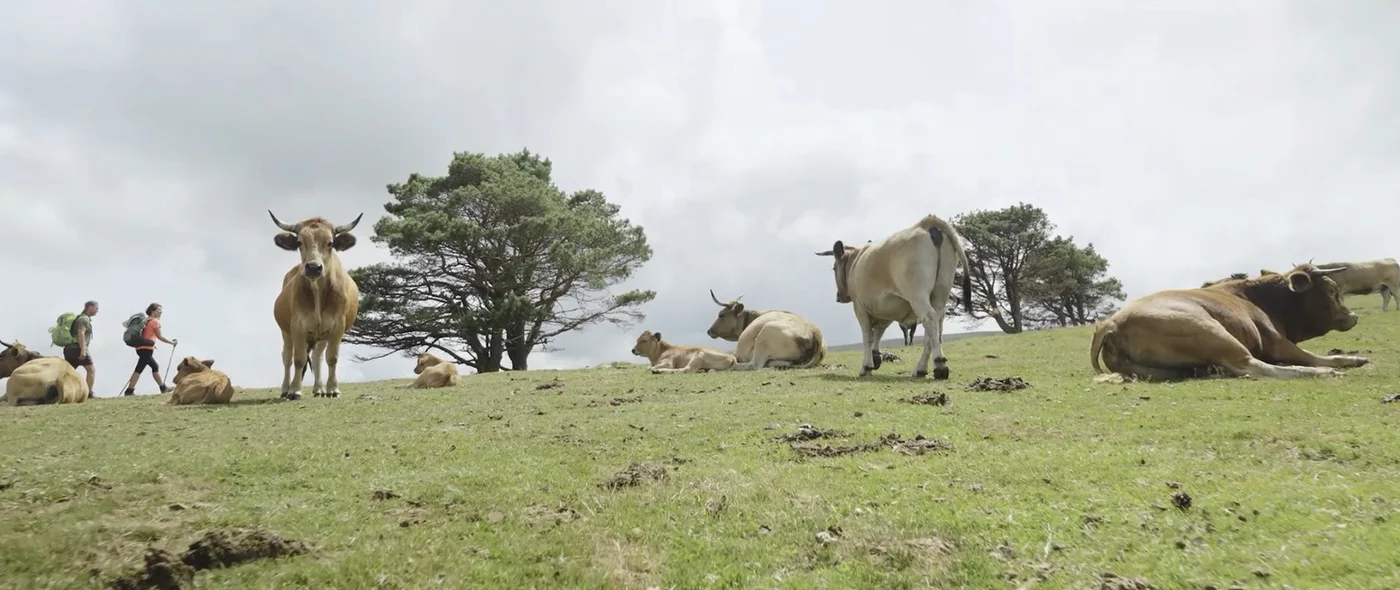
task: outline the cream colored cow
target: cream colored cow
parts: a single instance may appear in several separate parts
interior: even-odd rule
[[[431,388],[454,387],[458,385],[460,381],[459,369],[456,364],[440,358],[428,352],[424,352],[418,356],[414,372],[418,376],[410,387],[415,388]]]
[[[818,327],[798,314],[781,310],[749,310],[737,299],[728,303],[721,303],[711,290],[712,300],[722,308],[707,332],[707,336],[737,343],[734,355],[738,363],[734,366],[734,370],[749,370],[767,367],[784,368],[810,368],[821,362],[826,352],[823,335]]]
[[[946,379],[951,375],[942,352],[942,326],[957,267],[967,269],[968,261],[960,236],[952,225],[933,215],[927,215],[916,223],[882,239],[856,247],[846,246],[838,239],[831,250],[816,253],[820,256],[833,256],[837,303],[850,303],[861,328],[864,352],[861,376],[868,376],[881,365],[878,345],[886,329],[893,322],[916,320],[924,326],[924,348],[913,374],[916,379],[926,377],[929,358],[933,355],[935,379]],[[965,270],[963,278],[964,306],[970,314],[972,306],[969,273]]]
[[[0,353],[0,378],[8,377],[4,399],[9,405],[35,405],[65,403],[81,403],[87,400],[91,393],[86,383],[67,361],[58,357],[49,357],[28,349],[19,341],[8,343],[0,342],[5,347]]]
[[[651,372],[656,373],[666,373],[732,370],[737,362],[733,355],[711,347],[695,346],[678,346],[665,342],[660,332],[645,331],[638,337],[631,354],[648,358]]]

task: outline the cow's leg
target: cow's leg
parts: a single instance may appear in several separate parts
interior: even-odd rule
[[[734,355],[737,361],[734,370],[752,370],[764,368],[766,358],[756,353],[762,348],[759,344],[759,330],[750,331],[746,329],[737,341]]]
[[[924,328],[924,347],[912,377],[921,379],[927,375],[927,364],[931,355],[934,365],[934,380],[947,380],[950,376],[950,371],[947,366],[947,359],[943,355],[941,347],[942,327],[949,292],[941,292],[935,287],[929,301],[917,298],[910,304],[918,316]]]
[[[1391,286],[1382,284],[1380,287],[1381,294],[1383,299],[1383,312],[1388,310],[1391,299],[1395,299],[1396,301],[1397,311],[1400,311],[1400,296],[1397,296],[1394,289]]]
[[[289,391],[286,399],[296,400],[301,399],[304,380],[309,355],[308,344],[305,340],[305,336],[294,336],[291,347],[292,348],[293,362],[295,366],[295,372],[293,376],[293,390]]]
[[[873,353],[873,369],[878,370],[882,365],[882,354],[880,348],[884,333],[893,322],[888,320],[883,320],[876,318],[871,318],[871,333]]]
[[[325,360],[328,375],[326,383],[326,393],[328,397],[337,398],[340,396],[341,392],[338,388],[338,382],[337,371],[339,351],[341,343],[340,338],[334,338],[329,341],[326,349]]]
[[[878,353],[873,353],[874,346],[877,342],[872,339],[873,332],[871,318],[853,303],[852,307],[859,323],[863,349],[862,366],[859,376],[863,377],[871,374],[878,366]]]
[[[1369,363],[1369,359],[1360,356],[1340,355],[1321,356],[1301,348],[1297,344],[1287,340],[1280,339],[1272,343],[1270,350],[1272,357],[1283,363],[1304,367],[1353,368],[1363,366]]]
[[[291,370],[293,359],[291,335],[283,332],[283,339],[282,360],[284,367],[284,375],[281,390],[281,398],[288,398],[291,391],[291,379],[292,375]]]
[[[313,345],[310,356],[311,369],[313,376],[313,397],[322,397],[326,394],[323,376],[322,363],[328,343],[326,340],[320,340]]]

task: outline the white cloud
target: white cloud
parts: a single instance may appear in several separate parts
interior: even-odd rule
[[[726,345],[703,336],[713,314],[707,288],[756,306],[789,308],[815,320],[835,345],[857,339],[850,308],[835,303],[829,261],[812,256],[838,238],[854,244],[888,234],[930,212],[945,216],[1028,201],[1044,208],[1062,232],[1095,244],[1133,295],[1290,262],[1392,256],[1383,244],[1400,195],[1400,99],[1393,59],[1400,7],[1387,2],[1353,2],[1321,9],[1311,3],[915,2],[569,2],[536,0],[507,6],[481,2],[179,4],[165,1],[36,4],[8,10],[0,30],[0,228],[7,245],[0,257],[13,286],[0,295],[6,314],[0,337],[45,344],[52,319],[93,297],[104,303],[95,350],[101,396],[116,392],[134,359],[117,338],[118,321],[153,300],[165,303],[170,334],[182,338],[181,351],[217,358],[240,386],[272,386],[281,381],[280,342],[270,311],[282,275],[295,259],[272,246],[269,207],[285,220],[319,215],[345,221],[364,211],[360,245],[343,256],[352,267],[386,258],[368,239],[391,184],[414,172],[442,174],[454,149],[494,153],[526,147],[552,158],[561,187],[601,189],[647,231],[656,256],[630,285],[659,291],[644,325],[676,341]],[[532,367],[550,368],[628,359],[634,333],[601,326],[559,339],[560,352],[532,356]],[[342,361],[343,380],[409,376],[412,361],[391,357],[362,365]]]

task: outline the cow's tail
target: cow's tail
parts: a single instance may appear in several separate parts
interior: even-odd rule
[[[1092,338],[1090,354],[1091,364],[1096,374],[1102,374],[1104,372],[1100,364],[1100,355],[1105,338],[1112,336],[1115,330],[1112,320],[1100,320],[1095,323],[1095,331]]]
[[[927,230],[936,229],[944,235],[955,253],[956,258],[954,270],[961,266],[963,270],[962,286],[963,292],[962,302],[964,309],[968,314],[972,313],[971,283],[969,261],[962,236],[952,224],[936,216],[929,214],[917,225]],[[941,244],[935,243],[936,250],[941,248]]]
[[[802,354],[797,363],[795,368],[810,368],[815,366],[823,360],[826,352],[824,339],[819,329],[814,326],[810,335],[805,337],[795,337],[795,342]]]

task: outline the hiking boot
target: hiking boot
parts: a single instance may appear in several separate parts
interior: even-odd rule
[[[161,394],[166,394],[170,392],[172,388],[169,387],[164,385],[161,385],[161,389],[160,390]]]

